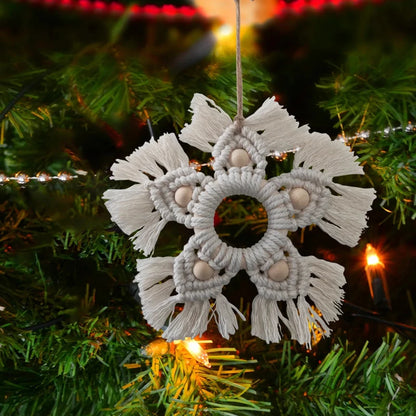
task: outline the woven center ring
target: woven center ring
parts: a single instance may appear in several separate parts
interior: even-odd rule
[[[200,251],[209,257],[220,267],[228,268],[229,264],[223,264],[222,259],[234,259],[234,263],[237,270],[244,269],[250,270],[259,267],[270,254],[284,247],[286,240],[285,233],[291,226],[289,211],[286,206],[283,198],[272,184],[267,183],[262,177],[249,170],[232,169],[228,172],[220,175],[216,180],[208,184],[199,196],[199,201],[194,207],[192,225],[195,232],[195,237],[201,247]],[[223,199],[235,195],[242,195],[254,198],[262,204],[267,213],[268,221],[266,232],[258,242],[251,246],[243,249],[230,246],[221,240],[214,227],[214,216],[217,209]]]

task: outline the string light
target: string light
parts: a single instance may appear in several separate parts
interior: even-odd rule
[[[371,244],[367,244],[366,249],[366,260],[367,266],[382,265],[384,266],[382,262],[381,262],[376,250],[374,248]]]
[[[379,3],[384,0],[296,0],[290,3],[286,3],[286,2],[282,0],[278,0],[276,10],[276,17],[284,16],[288,14],[300,15],[306,12],[319,12],[325,9],[338,8],[345,5],[359,6],[365,3]]]
[[[211,369],[211,365],[209,361],[208,355],[205,350],[201,347],[200,343],[194,339],[186,339],[183,341],[181,341],[183,345],[189,353],[197,362],[201,363],[206,367]]]
[[[240,28],[251,26],[258,24],[262,24],[274,17],[276,7],[278,2],[275,0],[263,0],[259,1],[243,0],[239,0],[239,9],[240,21],[239,19]],[[213,19],[222,23],[231,25],[234,29],[236,26],[236,11],[234,1],[214,0],[193,0],[194,6],[200,9],[208,19]]]
[[[216,37],[219,39],[227,38],[233,34],[233,29],[231,25],[225,24],[223,25],[221,25],[215,32]]]
[[[235,49],[235,29],[232,25],[228,24],[223,24],[213,29],[212,32],[216,40],[216,44],[215,53],[218,56],[227,56],[232,53]],[[253,36],[250,36],[249,39],[253,39]],[[247,39],[247,35],[243,38]]]
[[[391,309],[391,305],[384,264],[381,260],[378,252],[371,244],[367,244],[365,252],[366,264],[365,269],[371,296],[375,305],[380,309]]]
[[[177,348],[184,348],[194,360],[202,364],[207,368],[211,368],[208,355],[204,349],[201,345],[201,343],[212,343],[211,340],[197,340],[189,338],[185,338],[185,340],[178,340],[168,343],[165,339],[161,338],[157,338],[140,350],[142,354],[151,357],[162,356],[173,350],[172,349],[173,345]]]
[[[165,339],[161,338],[157,338],[151,342],[141,349],[141,354],[151,357],[159,356],[163,356],[169,352],[169,344]]]
[[[137,4],[127,6],[115,1],[110,2],[106,2],[99,0],[20,0],[21,2],[34,3],[43,6],[60,8],[66,10],[70,9],[88,13],[94,13],[98,15],[108,14],[113,15],[121,15],[128,12],[132,18],[137,17],[151,18],[158,17],[186,19],[190,19],[196,17],[202,17],[203,13],[198,9],[188,6],[181,6],[165,5],[159,6],[150,4],[141,6]]]
[[[127,12],[133,17],[148,18],[161,17],[169,19],[176,18],[182,19],[205,18],[205,14],[202,9],[188,6],[182,6],[164,5],[160,6],[154,5],[145,5],[141,6],[137,4],[126,6],[115,1],[109,2],[105,2],[101,0],[20,0],[18,1],[49,7],[57,7],[63,9],[73,9],[81,12],[92,13],[99,15],[107,14],[114,15],[121,15]],[[283,0],[276,0],[275,13],[270,17],[279,18],[289,15],[301,15],[307,12],[319,12],[325,9],[337,8],[346,5],[358,6],[364,3],[379,3],[384,0],[296,0],[289,3]]]

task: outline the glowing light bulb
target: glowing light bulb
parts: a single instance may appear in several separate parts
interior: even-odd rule
[[[380,263],[380,261],[377,255],[376,254],[372,254],[367,256],[367,264],[370,265],[375,265]]]
[[[244,0],[240,0],[241,22],[242,26],[250,26],[256,24],[261,24],[272,18],[275,14],[276,8],[276,0],[264,0],[258,1]],[[224,23],[235,25],[236,13],[235,4],[233,1],[215,0],[194,0],[193,2],[197,9],[201,10],[204,16],[210,18],[214,18]]]
[[[220,56],[224,56],[234,52],[235,50],[235,26],[231,24],[226,23],[220,25],[213,29],[213,33],[215,40],[216,47],[215,48],[215,53]],[[240,33],[244,34],[245,30]]]
[[[208,368],[211,368],[211,364],[209,362],[208,355],[206,352],[196,340],[192,339],[184,339],[183,344],[191,356],[197,361],[201,363]]]
[[[168,353],[169,351],[169,343],[165,340],[161,338],[157,338],[141,349],[141,354],[142,354],[148,357],[159,357],[164,355]]]
[[[377,308],[383,310],[391,309],[391,305],[387,281],[385,271],[385,267],[378,254],[376,249],[371,244],[367,244],[365,253],[366,261],[365,271],[369,286],[371,296]]]
[[[371,244],[367,244],[366,249],[366,261],[368,266],[372,266],[380,264],[380,265],[384,266],[382,262],[381,262],[376,250]]]
[[[228,24],[223,24],[225,25],[221,25],[215,32],[217,38],[220,39],[225,38],[229,36],[233,33],[233,28],[232,26]]]

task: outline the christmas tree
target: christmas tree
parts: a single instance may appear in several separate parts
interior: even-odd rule
[[[110,181],[110,165],[167,131],[177,133],[192,119],[188,109],[194,93],[205,94],[233,118],[236,112],[235,40],[229,25],[234,23],[234,2],[139,2],[95,0],[5,0],[0,5],[2,58],[0,88],[0,399],[0,415],[124,415],[251,415],[265,413],[279,415],[416,415],[416,402],[414,238],[416,207],[416,107],[415,8],[412,0],[287,0],[242,2],[243,102],[246,117],[272,95],[300,122],[349,146],[358,156],[366,175],[343,178],[343,184],[376,188],[377,195],[368,218],[368,227],[355,248],[340,245],[313,225],[290,235],[302,255],[313,255],[344,265],[346,281],[342,319],[331,325],[331,335],[311,326],[314,335],[311,349],[292,341],[288,331],[280,343],[269,344],[251,335],[250,320],[239,319],[237,333],[224,340],[212,321],[202,339],[168,342],[146,323],[135,277],[137,260],[145,257],[111,219],[102,197],[107,189],[131,185]],[[257,200],[238,196],[225,199],[216,210],[215,227],[221,239],[231,245],[247,247],[260,239],[267,229],[267,215]],[[177,256],[193,233],[182,225],[170,222],[159,236],[153,256]],[[248,319],[256,290],[244,272],[225,289],[228,298]],[[291,170],[295,149],[268,157],[267,173],[274,177]],[[195,169],[210,175],[210,155],[181,142]]]

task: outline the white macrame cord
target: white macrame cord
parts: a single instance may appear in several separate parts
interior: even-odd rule
[[[106,205],[113,219],[132,239],[135,248],[147,255],[152,253],[160,233],[168,221],[176,221],[193,230],[194,234],[177,257],[138,259],[136,280],[138,284],[145,319],[156,329],[165,329],[163,335],[168,341],[203,335],[210,320],[214,320],[221,335],[226,338],[235,333],[238,326],[237,317],[244,318],[240,311],[225,298],[221,291],[240,270],[245,270],[259,291],[253,302],[251,316],[252,334],[269,342],[279,342],[282,337],[282,326],[286,327],[292,338],[310,347],[314,329],[327,336],[331,333],[328,324],[339,317],[345,279],[342,266],[310,256],[301,257],[286,233],[314,224],[341,244],[355,246],[366,223],[366,215],[375,197],[374,189],[345,186],[333,181],[338,176],[364,173],[354,155],[345,144],[333,141],[326,134],[310,133],[307,127],[301,127],[274,99],[269,99],[250,117],[235,122],[211,100],[196,93],[191,103],[192,122],[182,130],[179,139],[205,152],[212,151],[214,176],[208,176],[191,168],[187,157],[174,134],[167,134],[142,146],[124,160],[118,160],[112,167],[112,179],[134,181],[134,185],[126,189],[109,190],[105,192]],[[258,200],[267,211],[268,225],[264,236],[253,246],[245,248],[232,247],[223,242],[216,233],[213,219],[217,208],[223,199],[233,195],[246,195]],[[280,152],[295,148],[300,149],[295,153],[292,171],[267,180],[265,170],[270,152]],[[175,306],[180,304],[184,305],[180,313]]]

